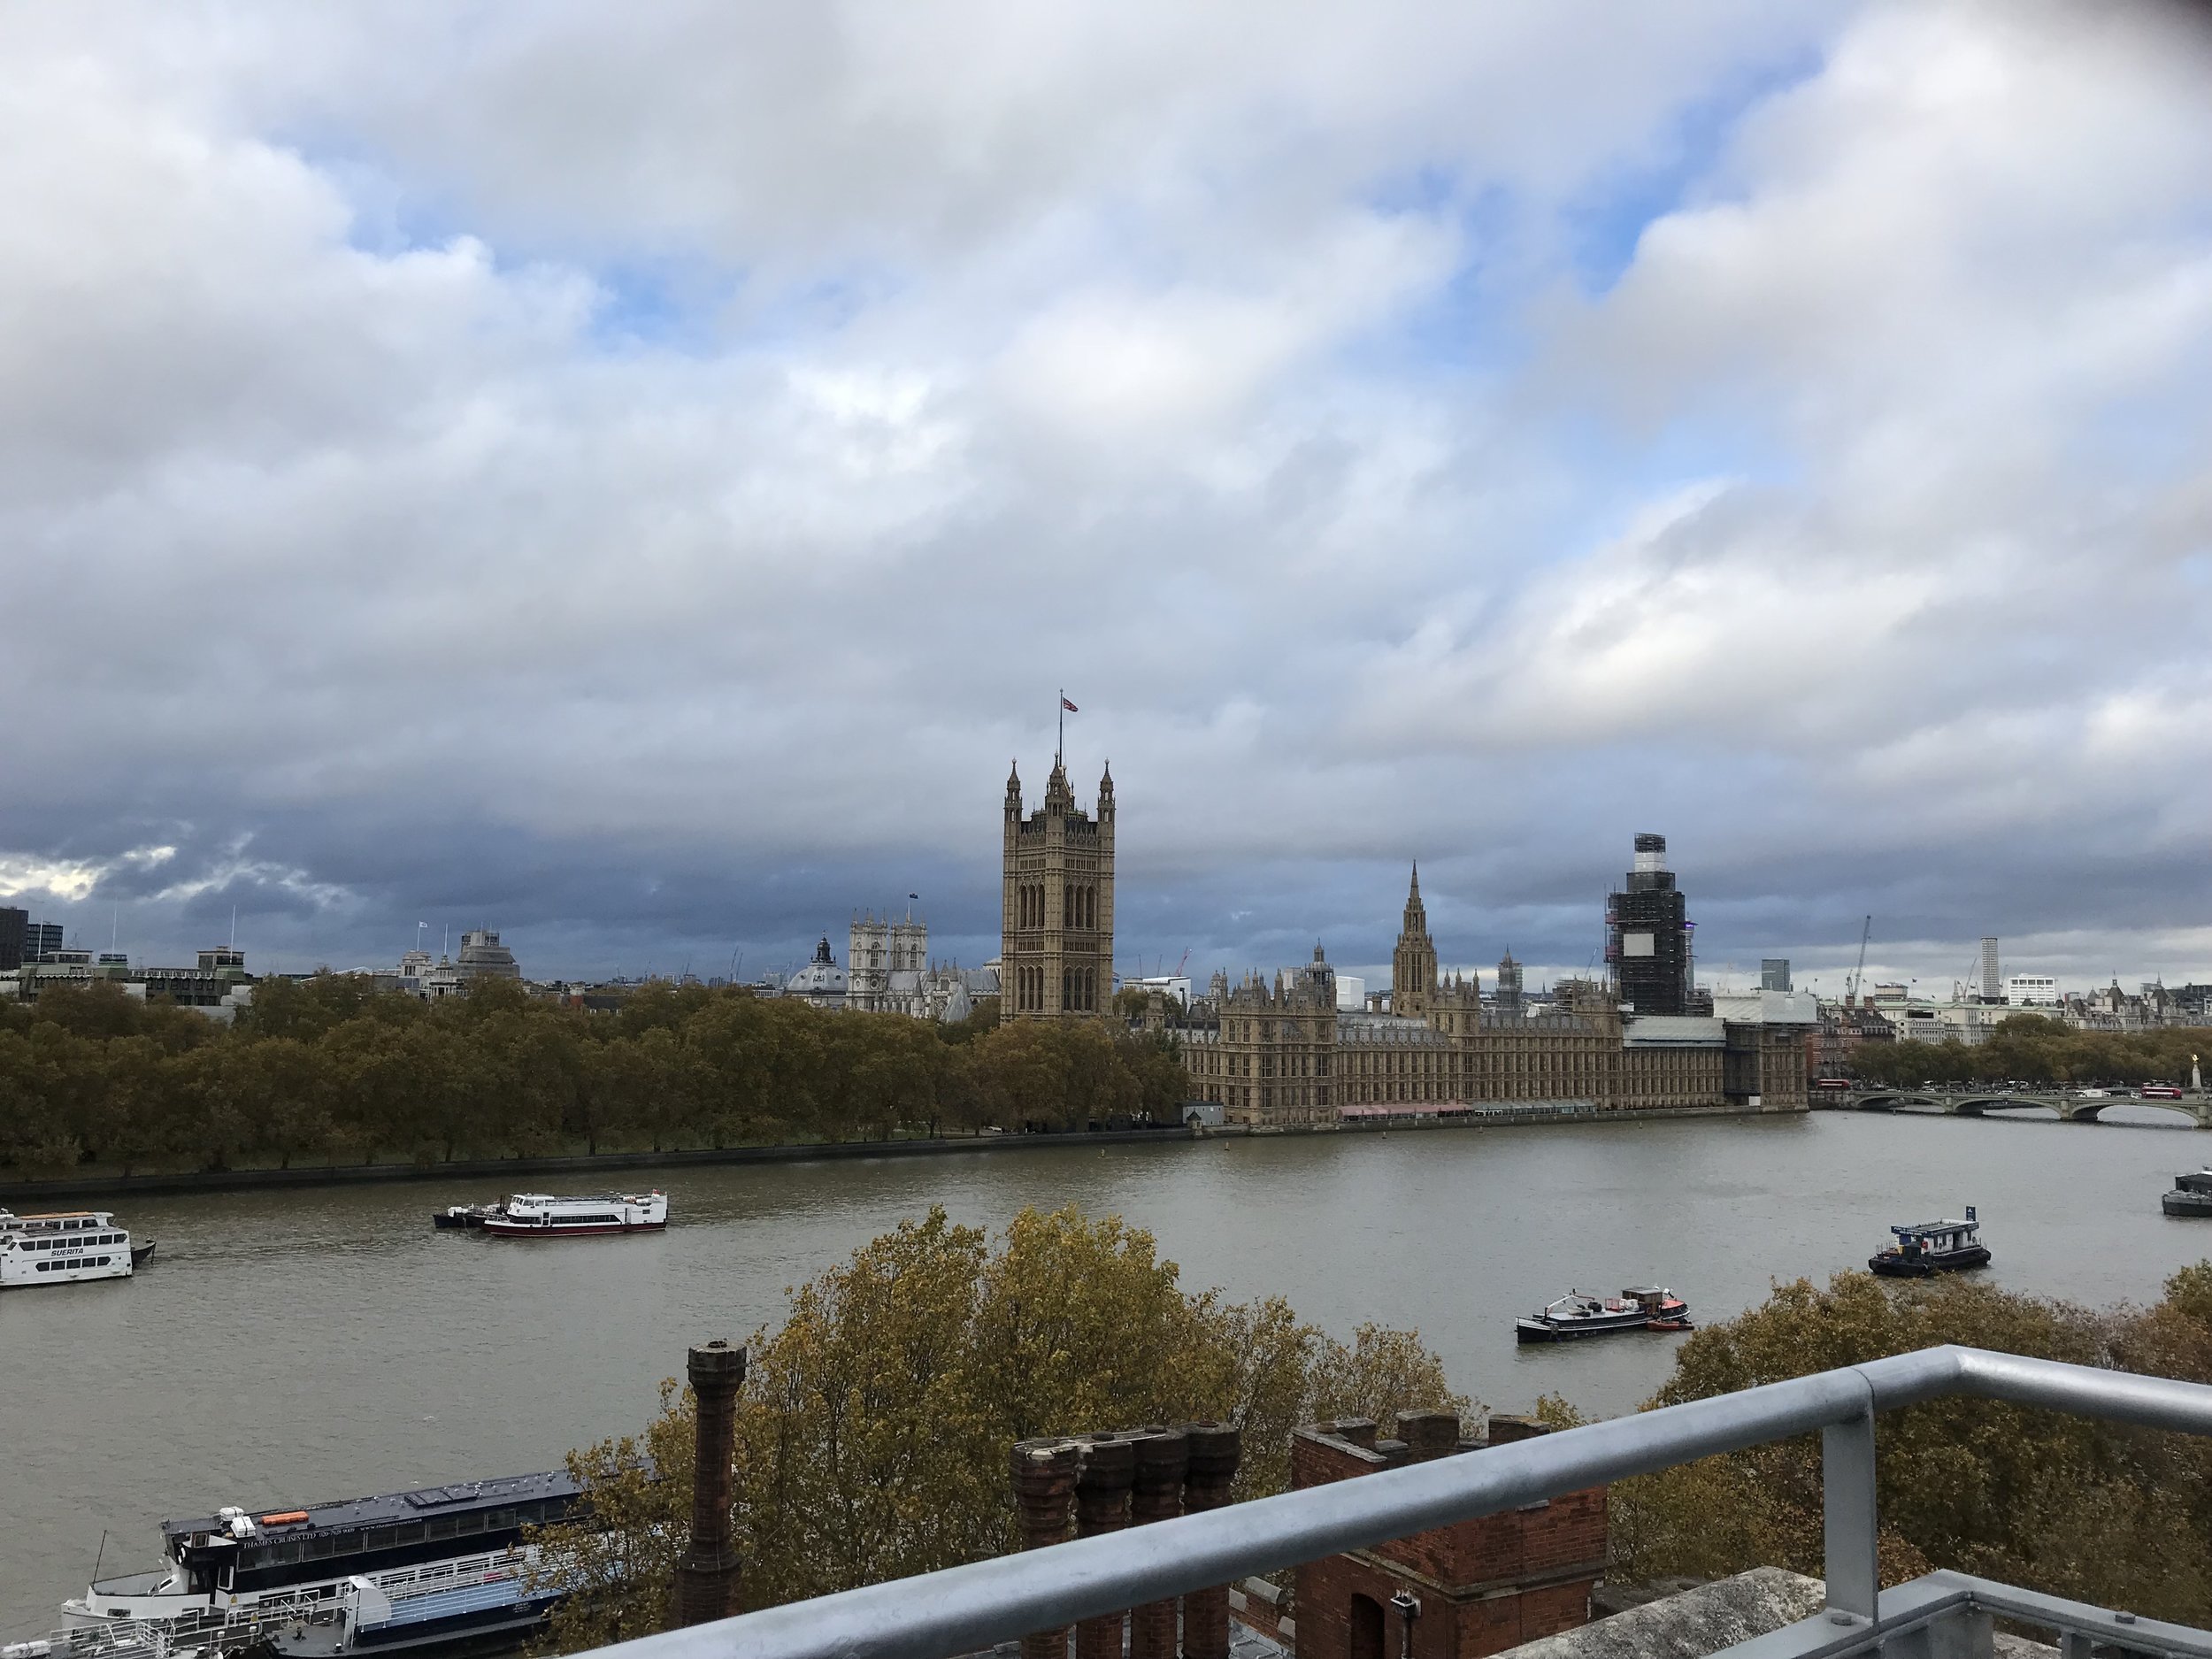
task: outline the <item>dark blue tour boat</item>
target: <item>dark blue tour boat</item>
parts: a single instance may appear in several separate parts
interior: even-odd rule
[[[1964,1220],[1945,1219],[1890,1228],[1897,1240],[1869,1259],[1870,1271],[1880,1276],[1907,1278],[1927,1277],[1938,1272],[1978,1268],[1987,1264],[1992,1259],[1990,1251],[1978,1240],[1976,1207],[1967,1206]]]

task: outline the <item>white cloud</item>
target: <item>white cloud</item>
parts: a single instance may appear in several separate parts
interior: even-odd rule
[[[2116,879],[2069,899],[2047,876],[2119,841],[2163,871],[2212,754],[2193,689],[2212,527],[2212,142],[2200,50],[2156,12],[1985,4],[1618,11],[1433,7],[729,8],[672,3],[625,9],[298,11],[11,12],[0,42],[0,606],[31,705],[2,726],[0,841],[60,898],[110,882],[178,910],[261,894],[302,949],[361,918],[502,894],[551,929],[765,930],[897,889],[909,865],[982,870],[1006,755],[1039,774],[1055,685],[1079,689],[1078,753],[1119,761],[1129,851],[1174,928],[1334,926],[1412,851],[1463,860],[1468,905],[1583,906],[1635,816],[1656,812],[1786,904],[1824,925],[1835,861],[1866,849],[1947,868],[1987,908],[2014,867],[2033,906],[2143,907]]]

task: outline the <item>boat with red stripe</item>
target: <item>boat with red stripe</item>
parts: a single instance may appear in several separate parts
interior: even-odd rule
[[[607,1194],[580,1197],[515,1194],[506,1198],[481,1221],[481,1230],[491,1236],[519,1238],[589,1236],[665,1230],[669,1202],[664,1193],[656,1190],[647,1194]]]

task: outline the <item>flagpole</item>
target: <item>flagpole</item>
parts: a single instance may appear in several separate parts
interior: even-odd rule
[[[1061,687],[1057,693],[1056,715],[1058,728],[1056,744],[1056,764],[1064,764],[1064,719],[1065,705],[1064,688]]]

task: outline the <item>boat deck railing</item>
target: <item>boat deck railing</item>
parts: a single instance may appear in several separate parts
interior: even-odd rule
[[[149,1620],[117,1619],[73,1625],[42,1638],[0,1646],[0,1659],[171,1659],[174,1656],[234,1654],[257,1646],[293,1628],[333,1625],[342,1618],[343,1600],[327,1589],[226,1609],[199,1609],[187,1614]]]
[[[1290,1566],[1722,1454],[1818,1432],[1822,1438],[1826,1607],[1813,1617],[1728,1650],[1732,1659],[1820,1659],[1880,1651],[1920,1659],[1988,1659],[1993,1617],[2057,1632],[2065,1659],[2086,1659],[2093,1646],[2212,1659],[2212,1635],[1942,1571],[1883,1591],[1877,1574],[1876,1414],[1946,1396],[1998,1401],[2192,1434],[2212,1434],[2212,1387],[1950,1346],[1881,1359],[1409,1466],[642,1638],[595,1651],[606,1659],[941,1659]]]

